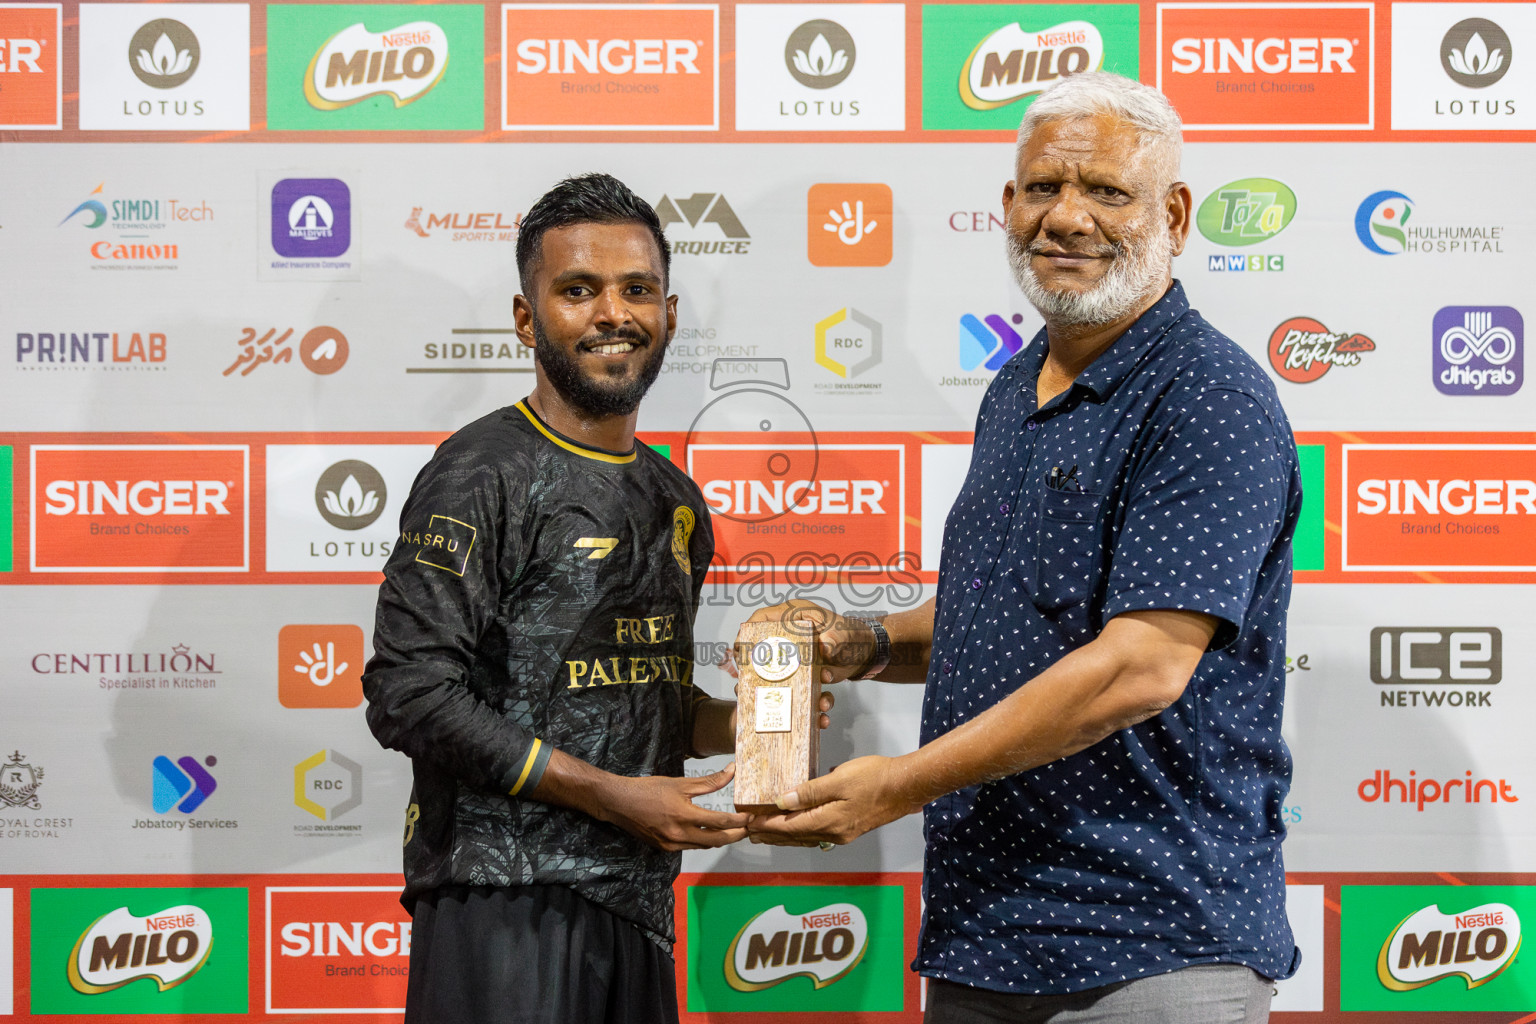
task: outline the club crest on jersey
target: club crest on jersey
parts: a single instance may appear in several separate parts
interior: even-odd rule
[[[674,512],[673,518],[672,555],[685,575],[691,575],[691,563],[689,555],[689,544],[696,520],[693,510],[687,506],[678,506]]]

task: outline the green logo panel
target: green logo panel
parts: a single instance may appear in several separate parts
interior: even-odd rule
[[[274,130],[479,130],[484,128],[484,8],[470,5],[281,4],[268,7],[267,128]]]
[[[1002,4],[924,5],[922,54],[923,128],[928,129],[977,129],[1016,130],[1028,105],[1039,92],[1064,75],[1086,70],[1111,70],[1136,80],[1139,69],[1139,6],[1132,4],[1012,5]]]
[[[249,964],[248,890],[240,888],[39,889],[31,892],[31,1011],[35,1014],[104,1015],[156,1015],[168,1020],[190,1014],[247,1013]],[[198,947],[174,946],[172,936],[186,922],[168,915],[158,928],[119,927],[111,922],[129,917],[150,918],[180,907],[197,908]],[[82,944],[90,970],[72,970],[77,942]],[[97,937],[102,941],[96,964],[90,964]],[[129,975],[142,975],[116,987],[106,987]],[[173,980],[163,990],[155,972]],[[178,950],[192,955],[176,959],[168,954]],[[117,974],[103,968],[115,964]]]
[[[13,534],[15,518],[13,472],[13,448],[9,446],[0,446],[0,572],[10,572],[13,568]]]
[[[1452,1012],[1529,1011],[1536,1006],[1536,964],[1521,944],[1522,930],[1536,923],[1536,886],[1454,886],[1341,886],[1340,1005],[1341,1011]],[[1412,939],[1394,949],[1387,946],[1401,926]],[[1514,912],[1474,914],[1470,911],[1501,904]],[[1417,927],[1409,919],[1418,916]]]
[[[902,1011],[905,973],[904,889],[898,885],[868,886],[807,885],[776,887],[740,886],[690,886],[687,890],[687,1011],[692,1012],[759,1012]]]
[[[1321,445],[1298,445],[1298,454],[1303,492],[1303,502],[1299,521],[1293,540],[1293,569],[1300,571],[1322,570],[1326,568],[1324,551],[1325,537],[1325,447]]]

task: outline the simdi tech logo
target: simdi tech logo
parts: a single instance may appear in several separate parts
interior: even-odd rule
[[[1293,4],[1208,2],[1157,4],[1157,85],[1178,108],[1186,130],[1206,129],[1252,131],[1371,129],[1374,123],[1374,11],[1372,3],[1304,3]]]
[[[1536,37],[1536,9],[1525,3],[1393,3],[1392,8],[1392,128],[1452,131],[1498,131],[1536,128],[1536,104],[1530,100],[1536,87],[1536,62],[1531,61],[1530,44]]]
[[[248,952],[247,890],[238,888],[34,888],[31,893],[31,1013],[36,1014],[103,1015],[159,1015],[164,1019],[186,1014],[247,1013]]]
[[[248,445],[35,445],[31,446],[30,565],[32,572],[118,573],[139,572],[244,572],[249,568]]]
[[[1433,351],[1432,368],[1435,387],[1444,394],[1502,396],[1518,392],[1523,384],[1523,319],[1518,310],[1508,306],[1448,306],[1437,311],[1432,324]]]
[[[719,128],[718,6],[693,4],[603,4],[553,5],[503,4],[503,130],[711,131]]]
[[[279,4],[268,7],[268,48],[267,95],[268,127],[275,130],[480,130],[484,129],[484,33],[482,9],[476,5],[454,4],[386,5]]]
[[[0,7],[0,129],[34,130],[62,128],[62,5],[55,3],[2,3]]]
[[[1027,102],[1057,79],[1089,70],[1111,70],[1136,80],[1138,76],[1139,8],[1132,4],[1012,5],[924,5],[923,10],[923,129],[985,129],[1016,130]]]
[[[402,1013],[404,1007],[412,931],[411,917],[399,904],[398,887],[340,886],[269,887],[266,891],[266,966],[268,982],[265,1008],[267,1013]]]

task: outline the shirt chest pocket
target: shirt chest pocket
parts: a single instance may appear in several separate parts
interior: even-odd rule
[[[1098,585],[1104,562],[1103,542],[1100,525],[1105,496],[1097,493],[1062,490],[1048,487],[1044,489],[1036,553],[1034,602],[1043,611],[1059,610],[1084,602]]]

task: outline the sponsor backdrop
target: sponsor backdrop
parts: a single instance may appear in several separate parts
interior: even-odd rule
[[[533,362],[512,336],[513,244],[527,204],[561,175],[608,169],[656,204],[672,243],[680,326],[641,422],[642,436],[698,481],[712,510],[719,552],[699,620],[696,681],[724,696],[733,682],[719,666],[739,621],[763,604],[805,595],[862,613],[907,609],[932,594],[946,514],[968,466],[975,410],[992,376],[1040,327],[1006,270],[1000,202],[1019,116],[1053,79],[1102,66],[1160,85],[1184,112],[1196,227],[1175,268],[1195,304],[1271,372],[1298,434],[1306,492],[1288,637],[1289,907],[1305,962],[1277,996],[1277,1020],[1394,1022],[1410,1011],[1489,1024],[1536,1020],[1536,980],[1521,934],[1536,917],[1535,771],[1521,723],[1536,714],[1536,439],[1524,348],[1536,259],[1536,204],[1505,183],[1536,179],[1536,2],[746,3],[77,3],[0,1],[0,587],[6,587],[0,651],[0,1019],[389,1020],[401,1013],[411,927],[396,901],[409,765],[373,742],[360,712],[375,590],[413,476],[449,431],[528,393]],[[918,1021],[926,990],[907,968],[919,929],[921,838],[914,818],[828,853],[744,845],[686,856],[677,894],[679,996],[685,1020]],[[915,744],[921,688],[844,684],[822,764]]]

